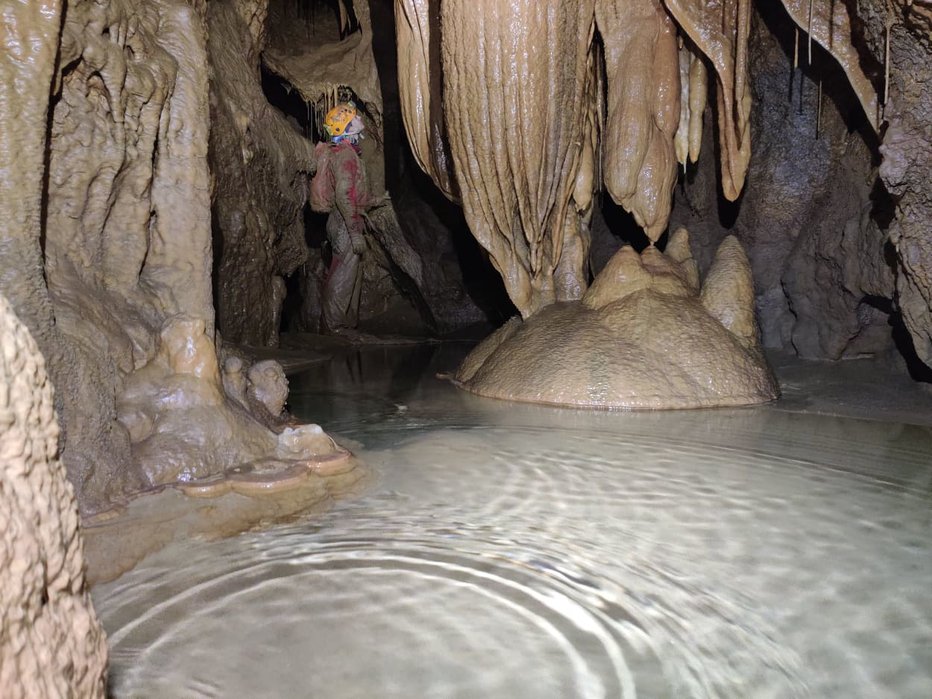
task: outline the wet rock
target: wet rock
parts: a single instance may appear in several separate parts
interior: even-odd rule
[[[228,341],[259,346],[277,346],[284,291],[283,279],[296,272],[307,259],[304,215],[308,178],[316,170],[312,141],[289,123],[285,114],[270,105],[260,85],[260,54],[267,45],[264,18],[268,11],[268,0],[244,4],[225,2],[208,4],[211,111],[210,159],[215,177],[213,224],[216,242],[217,306],[218,324]]]
[[[700,294],[691,283],[688,266],[650,247],[639,256],[631,247],[622,248],[607,264],[580,302],[552,304],[526,321],[513,320],[481,345],[466,359],[455,377],[458,385],[479,395],[509,400],[595,408],[686,408],[752,404],[769,401],[777,396],[777,385],[762,355],[754,312],[750,266],[740,244],[731,237],[722,243]],[[678,233],[677,252],[684,255],[686,231]]]
[[[104,632],[97,618],[85,582],[83,542],[79,534],[77,505],[63,465],[57,457],[58,427],[55,421],[52,391],[43,358],[27,329],[14,315],[7,300],[0,295],[0,465],[0,691],[8,699],[42,696],[103,698],[106,694],[107,650]]]
[[[893,273],[885,253],[886,233],[874,213],[874,138],[862,107],[835,60],[815,45],[813,67],[806,65],[806,46],[800,38],[801,69],[793,71],[795,27],[780,8],[759,6],[750,30],[750,66],[754,104],[750,121],[753,147],[746,189],[738,202],[729,205],[719,199],[717,178],[711,163],[703,159],[688,173],[678,191],[672,222],[689,226],[699,267],[708,270],[715,249],[726,234],[735,235],[746,248],[752,265],[757,306],[764,346],[791,349],[804,357],[836,359],[859,354],[885,354],[894,346],[886,317],[858,313],[865,299],[893,299]],[[712,148],[712,133],[706,129],[706,148]],[[820,118],[819,80],[823,86]]]

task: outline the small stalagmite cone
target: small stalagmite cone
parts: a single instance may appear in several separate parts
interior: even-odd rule
[[[734,236],[728,236],[720,245],[702,287],[700,298],[705,309],[736,337],[747,350],[759,351],[759,332],[755,317],[755,299],[753,278],[749,261],[743,247]]]
[[[644,269],[640,255],[630,246],[624,246],[614,254],[602,271],[598,274],[582,299],[583,304],[589,308],[597,309],[637,291],[648,287],[651,281],[649,272]]]
[[[691,253],[688,231],[685,227],[679,227],[670,237],[664,252],[672,260],[680,265],[685,275],[686,280],[693,291],[699,292],[699,273],[698,266]]]

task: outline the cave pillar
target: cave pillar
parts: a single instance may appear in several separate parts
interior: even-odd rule
[[[167,0],[160,0],[161,42],[177,62],[173,91],[160,125],[156,175],[152,184],[152,205],[155,213],[150,228],[151,239],[143,280],[155,290],[167,315],[182,313],[204,319],[208,336],[213,334],[214,316],[211,281],[212,263],[210,208],[211,193],[208,161],[209,105],[206,17],[196,7]]]

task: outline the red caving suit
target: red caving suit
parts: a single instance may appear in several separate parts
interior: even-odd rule
[[[322,295],[323,319],[326,330],[332,333],[344,328],[354,328],[358,321],[358,311],[361,288],[361,256],[366,247],[364,213],[370,205],[366,173],[355,147],[349,143],[320,142],[316,145],[317,171],[310,184],[310,204],[313,211],[330,214],[326,226],[326,232],[332,248],[332,261],[325,278]]]

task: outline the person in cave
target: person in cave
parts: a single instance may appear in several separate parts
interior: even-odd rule
[[[322,300],[322,318],[324,331],[337,334],[357,326],[362,274],[361,262],[366,246],[364,214],[371,204],[365,170],[360,157],[359,145],[363,136],[364,126],[354,103],[340,103],[327,113],[323,124],[329,139],[316,145],[317,171],[310,184],[310,205],[315,212],[328,213],[326,232],[332,250],[332,259],[323,281]]]

